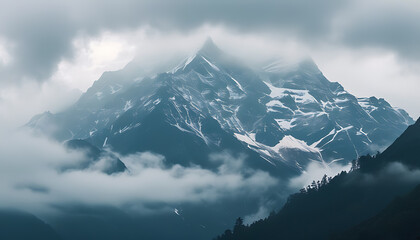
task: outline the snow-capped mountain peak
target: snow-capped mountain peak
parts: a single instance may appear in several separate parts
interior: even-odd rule
[[[227,150],[248,155],[250,165],[283,174],[304,168],[310,161],[350,161],[363,154],[372,152],[392,142],[413,121],[404,111],[394,108],[384,100],[357,98],[348,92],[339,84],[328,81],[311,59],[307,59],[289,64],[276,60],[259,71],[254,71],[221,51],[209,38],[200,50],[169,72],[158,74],[153,78],[144,77],[142,81],[120,81],[126,77],[135,78],[123,72],[109,73],[107,78],[100,79],[84,94],[76,105],[61,113],[33,119],[29,125],[37,127],[46,124],[35,124],[40,119],[48,119],[57,131],[53,135],[58,139],[63,140],[79,138],[84,139],[99,147],[106,146],[122,154],[132,153],[140,151],[151,151],[163,154],[171,163],[188,164],[197,164],[211,168],[215,163],[206,160],[211,152]]]
[[[200,50],[199,49],[198,54],[209,58],[216,58],[222,54],[224,53],[215,45],[215,44],[212,38],[210,37],[208,37],[205,42],[202,46]]]

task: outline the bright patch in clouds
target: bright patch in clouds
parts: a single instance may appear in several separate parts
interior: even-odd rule
[[[65,83],[70,88],[77,88],[83,91],[87,90],[92,84],[96,80],[106,71],[115,71],[121,69],[135,57],[136,47],[126,36],[108,32],[106,32],[95,38],[87,38],[82,36],[73,41],[73,46],[76,52],[74,58],[69,60],[64,60],[59,63],[58,69],[52,77],[52,80]]]
[[[7,49],[11,47],[9,43],[8,43],[3,39],[0,36],[0,68],[2,64],[3,65],[6,65],[10,63],[12,59],[12,57]]]
[[[402,108],[408,111],[414,119],[418,118],[420,115],[418,96],[418,89],[420,89],[420,82],[419,80],[420,70],[414,67],[406,62],[402,62],[394,53],[381,51],[356,51],[348,49],[346,50],[330,49],[324,48],[320,51],[313,51],[313,55],[317,64],[330,81],[336,81],[342,84],[346,90],[354,94],[359,97],[366,97],[375,96],[378,98],[383,98],[388,101],[391,105]]]
[[[27,123],[34,115],[39,114],[45,111],[58,112],[74,103],[79,97],[81,93],[79,90],[68,88],[68,86],[60,82],[50,82],[40,83],[28,81],[16,86],[11,86],[4,88],[0,88],[0,134],[5,130],[10,130],[18,128]]]

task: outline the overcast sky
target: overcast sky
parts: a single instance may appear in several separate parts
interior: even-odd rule
[[[371,96],[384,97],[393,105],[404,108],[415,118],[420,116],[418,92],[420,88],[420,2],[415,0],[354,0],[350,1],[322,0],[296,0],[292,1],[278,0],[214,0],[210,1],[192,0],[121,0],[115,1],[83,0],[61,1],[33,0],[18,0],[12,1],[0,0],[0,106],[4,109],[19,109],[21,121],[38,111],[50,110],[55,111],[73,102],[79,93],[73,89],[84,91],[105,71],[120,69],[136,56],[145,63],[168,57],[172,54],[188,53],[197,49],[207,36],[211,36],[222,49],[245,58],[260,58],[279,53],[292,57],[301,54],[311,55],[329,80],[339,82],[349,91],[357,96]]]

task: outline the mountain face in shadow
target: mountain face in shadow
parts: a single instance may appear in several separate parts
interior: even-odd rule
[[[31,239],[54,240],[62,240],[62,238],[48,225],[36,217],[30,214],[22,212],[17,211],[0,209],[0,239],[9,240],[26,240]]]
[[[384,165],[391,162],[399,162],[410,168],[420,168],[420,156],[418,146],[419,148],[420,136],[420,120],[417,120],[417,122],[409,127],[402,135],[395,140],[395,142],[382,153],[379,155],[377,160],[371,160],[361,161],[361,164],[365,165],[364,169],[373,170],[371,166],[375,167],[375,165],[378,165],[378,162]]]
[[[308,187],[297,194],[292,195],[280,211],[263,220],[258,221],[248,226],[235,226],[233,232],[228,230],[216,239],[220,240],[237,239],[329,239],[409,239],[418,234],[418,213],[420,205],[418,199],[419,190],[418,186],[411,194],[403,198],[394,199],[412,190],[420,181],[420,177],[418,173],[420,158],[420,118],[416,123],[408,128],[391,146],[382,153],[375,156],[365,156],[360,158],[350,173],[343,172],[332,179],[325,179]],[[360,222],[365,222],[356,227]]]
[[[420,239],[420,184],[415,189],[405,196],[397,198],[383,210],[373,217],[354,227],[334,237],[333,239],[340,240],[365,240],[372,239],[395,240],[399,240]]]
[[[398,197],[384,209],[373,217],[333,238],[335,239],[387,239],[391,240],[396,239],[420,239],[420,184],[415,189],[408,194],[402,197]],[[420,168],[420,155],[419,151],[420,135],[420,118],[415,124],[411,126],[387,149],[375,159],[369,157],[363,162],[361,168],[371,172],[375,166],[379,161],[382,166],[394,161],[402,163],[410,169],[415,170]]]

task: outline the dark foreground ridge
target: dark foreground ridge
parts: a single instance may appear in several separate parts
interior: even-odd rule
[[[350,173],[342,172],[328,182],[315,183],[297,194],[292,195],[281,210],[265,219],[256,222],[248,226],[242,225],[240,220],[235,226],[233,231],[229,230],[215,239],[219,240],[294,239],[347,239],[415,239],[420,236],[420,198],[420,185],[405,197],[398,197],[407,193],[420,183],[420,177],[408,180],[405,176],[420,168],[420,120],[411,126],[388,148],[381,154],[373,157],[369,155],[360,158]]]

